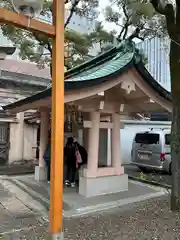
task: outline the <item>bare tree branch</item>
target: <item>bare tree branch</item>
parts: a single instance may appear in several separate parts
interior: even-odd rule
[[[80,0],[75,0],[73,4],[72,5],[71,10],[70,8],[70,13],[64,25],[64,28],[66,28],[68,24],[69,24],[72,17],[75,11],[78,4],[79,4]],[[51,13],[53,14],[53,3],[50,8]],[[65,4],[67,4],[71,1],[69,0],[65,0],[64,3]]]
[[[123,37],[123,41],[125,39],[128,31],[129,24],[127,24],[129,23],[125,24]]]
[[[48,51],[49,50],[51,56],[52,58],[52,48],[48,40],[47,47]]]
[[[127,11],[126,6],[124,3],[122,7],[123,11],[123,12],[126,18],[126,22],[124,28],[123,40],[124,38],[125,40],[128,31],[129,23],[129,17]]]
[[[66,28],[70,21],[75,11],[77,6],[80,1],[81,0],[75,0],[73,4],[72,5],[69,16],[68,17],[64,25],[64,28]],[[52,48],[50,43],[49,40],[47,44],[47,49],[49,50],[51,57],[52,55]],[[53,7],[51,4],[50,10],[52,13],[53,15]],[[69,0],[65,0],[64,3],[66,4],[70,2]]]
[[[119,39],[121,39],[121,37],[125,29],[125,25],[124,25],[121,30],[118,36],[116,37]]]
[[[129,40],[133,40],[135,38],[139,38],[139,35],[141,30],[138,26],[134,31],[128,38]]]
[[[70,21],[75,11],[77,6],[80,1],[81,0],[75,0],[73,4],[72,5],[69,16],[68,17],[64,25],[64,28],[66,28]]]
[[[126,9],[126,5],[124,3],[122,6],[122,9],[127,21],[129,21],[129,17]]]
[[[130,24],[129,25],[130,16],[129,18],[127,11],[125,3],[124,5],[123,3],[122,8],[123,12],[126,19],[126,21],[120,32],[118,36],[118,39],[125,39],[128,31],[128,28]]]

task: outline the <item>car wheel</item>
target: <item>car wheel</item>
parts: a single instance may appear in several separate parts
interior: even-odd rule
[[[172,175],[172,163],[170,163],[169,166],[169,175]]]

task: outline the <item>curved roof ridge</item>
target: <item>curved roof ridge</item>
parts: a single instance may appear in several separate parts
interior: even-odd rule
[[[108,51],[102,54],[96,58],[81,65],[65,73],[65,92],[72,90],[86,88],[98,85],[107,81],[111,81],[115,77],[126,71],[130,68],[135,68],[139,74],[148,85],[162,97],[167,100],[171,102],[171,94],[162,87],[151,75],[145,67],[142,61],[142,56],[139,51],[135,46],[135,43],[130,39],[126,39],[119,44]],[[3,107],[4,110],[9,110],[21,106],[21,105],[31,103],[38,100],[46,98],[51,96],[52,92],[52,87],[50,87],[45,90],[27,98],[14,103]]]
[[[65,79],[68,79],[78,74],[78,75],[82,72],[86,71],[93,68],[95,66],[97,66],[112,59],[113,57],[117,55],[117,53],[122,51],[122,52],[126,53],[124,52],[131,50],[132,53],[132,50],[135,54],[135,46],[134,42],[128,39],[121,41],[118,45],[113,47],[109,50],[103,53],[84,63],[65,72]]]

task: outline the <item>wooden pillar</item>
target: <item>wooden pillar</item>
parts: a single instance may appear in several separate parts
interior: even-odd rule
[[[112,161],[111,160],[111,148],[112,150],[111,143],[111,128],[108,128],[107,131],[107,166],[111,166]]]
[[[121,160],[120,162],[121,157],[120,148],[120,118],[119,114],[115,113],[113,114],[112,115],[112,121],[113,125],[112,132],[112,167],[116,168],[117,170],[119,169],[121,165]]]
[[[88,149],[88,164],[87,169],[89,174],[92,175],[96,174],[98,166],[99,147],[99,136],[100,118],[100,112],[99,112],[95,111],[97,112],[92,112],[91,115],[92,126],[89,130],[89,134]]]
[[[64,1],[60,0],[53,0],[53,24],[55,27],[55,37],[52,42],[52,122],[51,153],[51,170],[50,193],[50,232],[53,239],[63,239],[63,180],[64,150]]]
[[[50,116],[49,115],[49,110],[47,109],[42,109],[40,112],[41,117],[40,122],[41,120],[40,125],[40,138],[39,155],[39,165],[40,167],[44,167],[45,165],[44,158],[44,154],[46,150],[48,142],[49,123]]]
[[[17,128],[19,131],[19,145],[18,143],[19,149],[19,160],[24,160],[24,139],[25,141],[24,136],[24,129],[25,131],[24,127],[25,129],[24,120],[24,112],[22,112],[17,115],[17,116],[19,119],[19,126]]]

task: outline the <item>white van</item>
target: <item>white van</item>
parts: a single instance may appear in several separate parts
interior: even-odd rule
[[[152,130],[136,133],[136,134],[133,141],[131,155],[131,159],[132,163],[139,167],[142,171],[148,168],[150,169],[159,170],[167,172],[171,174],[171,160],[170,139],[170,129],[158,130],[150,129]]]

